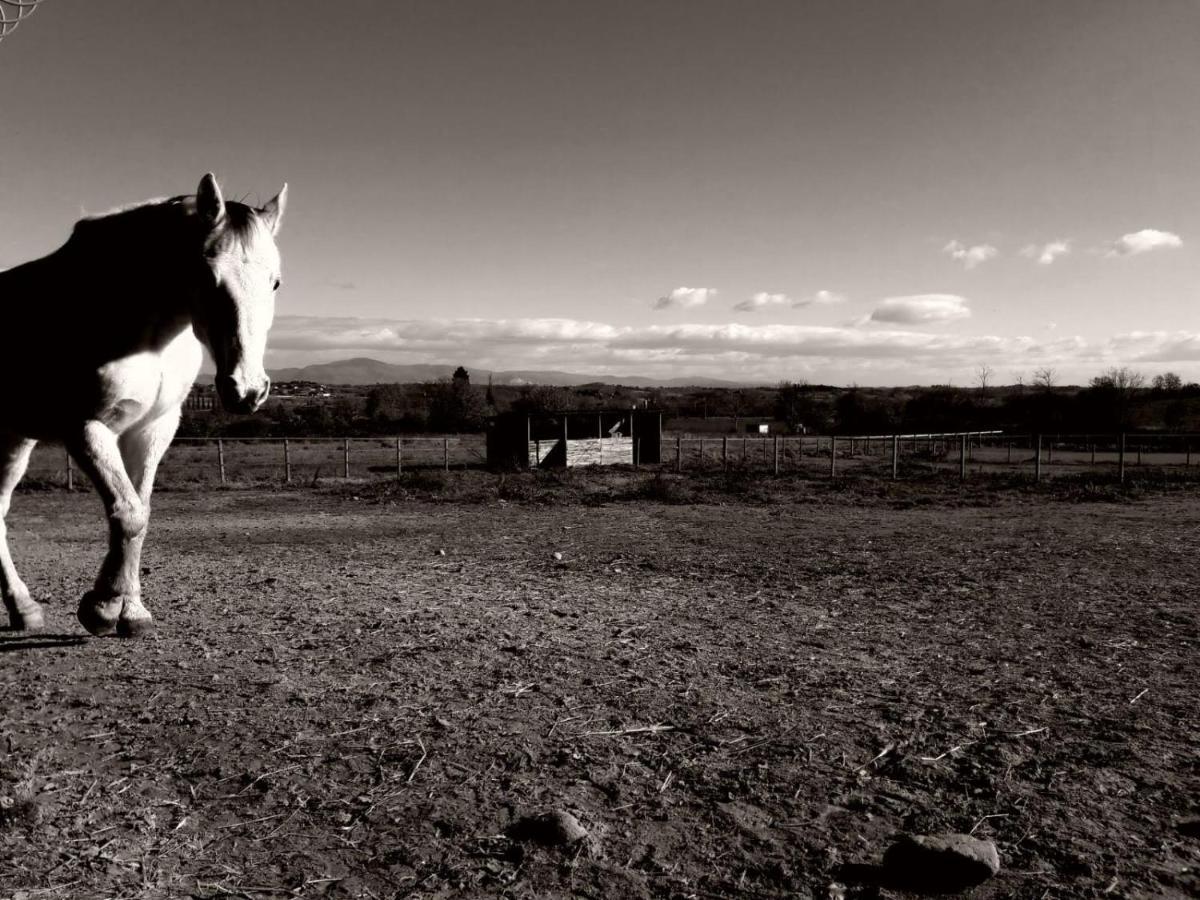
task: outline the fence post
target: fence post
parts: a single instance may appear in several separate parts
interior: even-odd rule
[[[217,443],[220,484],[226,484],[226,471],[222,438],[218,438]]]
[[[1139,441],[1137,445],[1137,465],[1140,466],[1142,465],[1142,455],[1143,441]]]
[[[967,476],[968,439],[967,433],[960,435],[960,481],[965,481]]]
[[[677,473],[682,473],[682,436],[677,436],[676,455],[676,469]]]
[[[1185,465],[1190,467],[1191,463],[1191,444],[1189,440],[1185,440]]]
[[[899,445],[899,434],[893,434],[892,447],[892,480],[898,480]]]
[[[1007,443],[1007,463],[1011,465],[1012,459],[1012,442],[1010,439]]]
[[[402,438],[398,435],[395,440],[395,454],[396,460],[397,476],[399,477],[403,474],[402,461]]]
[[[1035,438],[1035,455],[1034,459],[1035,465],[1035,483],[1040,482],[1042,471],[1042,437],[1039,432]]]
[[[1094,467],[1096,460],[1096,444],[1094,439],[1091,439],[1089,443],[1090,447],[1090,464]]]
[[[1125,462],[1126,436],[1123,431],[1119,437],[1118,462],[1119,481],[1123,484],[1125,479]]]
[[[640,438],[635,438],[633,442],[633,465],[636,470],[640,465]]]
[[[443,437],[443,453],[444,471],[449,471],[449,450],[448,437]],[[564,461],[565,463],[566,447],[566,443],[564,439]]]
[[[778,476],[780,469],[780,452],[779,448],[780,440],[778,435],[774,436],[773,464],[774,474]]]
[[[73,461],[70,452],[66,450],[66,466],[67,488],[68,491],[73,491],[74,487],[74,478]]]
[[[350,478],[350,438],[342,438],[342,478]]]
[[[728,471],[728,437],[722,437],[722,458],[723,470]]]
[[[291,484],[292,479],[292,475],[290,455],[290,448],[289,441],[286,437],[283,442],[285,478],[285,483]]]
[[[836,475],[836,460],[837,440],[836,435],[832,435],[831,440],[830,476],[833,479]]]
[[[1052,436],[1048,442],[1047,449],[1047,464],[1051,464],[1053,461],[1054,440]]]

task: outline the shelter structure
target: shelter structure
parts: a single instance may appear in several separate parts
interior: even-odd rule
[[[609,409],[547,413],[507,412],[490,419],[487,435],[488,466],[493,469],[571,467],[594,465],[657,463],[661,461],[662,412],[648,409],[616,410]]]

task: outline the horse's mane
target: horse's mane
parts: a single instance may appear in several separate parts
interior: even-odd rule
[[[105,213],[87,216],[77,221],[66,247],[78,249],[132,243],[144,245],[171,239],[176,229],[171,227],[185,224],[196,216],[196,199],[194,195],[180,195],[169,198],[155,198],[118,207]],[[225,201],[225,216],[220,232],[232,238],[242,245],[248,244],[265,225],[254,208],[237,201]]]

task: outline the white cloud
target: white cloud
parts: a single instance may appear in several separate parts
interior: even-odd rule
[[[1060,256],[1070,253],[1070,241],[1066,239],[1061,239],[1042,244],[1030,244],[1024,247],[1020,252],[1022,256],[1036,260],[1040,265],[1050,265]]]
[[[1076,336],[1007,336],[934,333],[909,327],[812,326],[773,324],[698,324],[627,326],[562,318],[405,320],[280,316],[270,335],[271,366],[291,365],[367,354],[395,362],[467,364],[490,369],[553,369],[600,374],[608,373],[658,376],[703,375],[769,384],[798,375],[863,383],[933,383],[986,362],[998,369],[1028,370],[1047,365],[1058,369],[1064,383],[1081,384],[1108,366],[1168,364],[1179,367],[1186,378],[1200,377],[1200,331],[1137,331],[1090,342]]]
[[[966,269],[971,269],[983,262],[990,260],[998,255],[998,248],[989,244],[983,244],[968,246],[957,240],[952,240],[943,247],[943,252],[947,254],[953,259],[961,261]]]
[[[788,305],[791,301],[787,294],[777,293],[758,292],[751,297],[735,305],[733,309],[740,311],[751,312],[773,306],[781,306]]]
[[[1174,233],[1155,229],[1143,229],[1136,232],[1128,233],[1111,243],[1105,255],[1112,256],[1128,256],[1141,254],[1159,248],[1176,248],[1182,246],[1183,241],[1180,236]]]
[[[682,286],[673,290],[667,295],[658,298],[654,304],[654,308],[660,310],[679,308],[692,308],[704,305],[717,294],[717,290],[712,288],[694,288]]]
[[[969,317],[971,314],[965,298],[949,294],[924,294],[885,298],[870,315],[870,321],[899,324],[925,324],[952,321]]]
[[[828,290],[820,290],[806,297],[796,299],[792,304],[794,308],[799,308],[817,305],[833,305],[845,302],[845,296]]]

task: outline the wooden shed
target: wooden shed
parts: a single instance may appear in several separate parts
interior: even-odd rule
[[[661,462],[661,435],[662,415],[659,410],[596,410],[543,413],[508,412],[490,419],[487,435],[487,459],[490,468],[500,469],[654,463]]]

